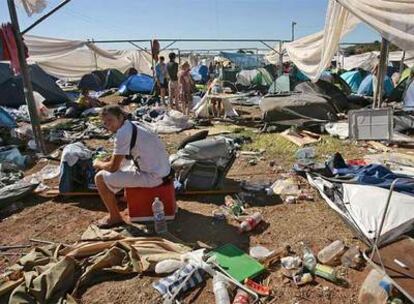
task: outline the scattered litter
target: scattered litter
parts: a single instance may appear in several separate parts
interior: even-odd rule
[[[266,260],[273,252],[266,248],[267,247],[259,246],[253,246],[255,247],[251,247],[249,251],[249,255],[260,262],[262,262]]]
[[[364,265],[364,261],[359,247],[358,246],[354,246],[350,248],[342,255],[341,260],[342,265],[346,267],[355,269],[359,270]]]
[[[261,213],[259,212],[255,212],[253,215],[249,216],[241,223],[239,227],[239,231],[240,233],[247,232],[251,231],[263,221],[263,217]]]
[[[320,251],[319,252],[317,256],[318,260],[323,264],[334,266],[339,265],[340,263],[340,259],[343,254],[345,251],[345,246],[343,242],[339,240],[337,240],[327,246]]]
[[[307,131],[294,131],[290,129],[289,129],[279,134],[282,136],[282,137],[290,141],[296,145],[300,147],[316,143],[320,140],[320,135]]]
[[[288,270],[297,269],[301,266],[302,262],[301,258],[297,256],[287,256],[289,257],[284,257],[281,259],[281,263],[282,267]]]

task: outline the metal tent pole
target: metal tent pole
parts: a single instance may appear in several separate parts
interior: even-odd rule
[[[25,50],[19,25],[18,20],[15,4],[13,0],[7,0],[9,11],[11,21],[15,37],[18,54],[19,63],[23,82],[24,90],[25,97],[31,122],[34,137],[36,144],[38,150],[44,154],[46,154],[46,150],[41,130],[40,123],[36,107],[33,93],[33,89],[31,79],[26,60],[25,54]]]
[[[389,47],[389,43],[386,39],[382,38],[380,57],[380,59],[377,71],[377,83],[375,93],[374,95],[373,108],[378,108],[382,106],[383,98],[384,80],[385,78],[388,59]]]
[[[407,52],[403,51],[401,60],[400,61],[399,72],[401,75],[404,69],[404,64],[406,53]]]

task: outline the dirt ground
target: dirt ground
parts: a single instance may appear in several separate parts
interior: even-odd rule
[[[251,233],[241,234],[237,233],[237,223],[233,221],[217,222],[212,219],[212,211],[224,202],[221,196],[185,197],[178,197],[179,210],[176,219],[168,225],[170,233],[184,242],[191,244],[201,242],[212,247],[232,243],[248,252],[250,246],[261,245],[273,250],[284,245],[289,245],[300,254],[300,242],[304,241],[316,252],[334,240],[343,240],[347,246],[355,245],[364,246],[354,235],[348,226],[321,199],[315,191],[311,190],[315,197],[315,201],[301,201],[296,204],[284,204],[279,198],[263,206],[251,204],[249,211],[259,210],[263,215],[266,223]],[[62,199],[51,199],[34,196],[26,199],[18,210],[0,215],[0,243],[9,245],[29,243],[29,239],[34,238],[64,243],[76,242],[90,223],[105,216],[105,210],[98,197],[77,197]],[[291,304],[295,303],[342,304],[356,303],[360,286],[366,275],[366,271],[338,269],[351,285],[347,288],[336,286],[322,279],[316,279],[314,283],[298,288],[284,279],[280,271],[280,266],[276,266],[263,275],[262,282],[272,288],[272,303]],[[152,304],[162,302],[151,283],[159,279],[155,276],[143,276],[137,275],[93,285],[81,295],[79,302],[83,304],[135,303]],[[252,130],[246,130],[256,141],[264,140],[264,148],[269,147],[255,166],[251,166],[244,157],[238,158],[228,176],[233,179],[256,181],[275,181],[280,174],[288,172],[291,168],[292,160],[291,153],[297,148],[286,143],[286,152],[271,149],[280,140],[277,134],[256,135]],[[182,303],[214,303],[214,296],[211,286],[211,279],[206,284],[194,290],[183,299]],[[364,147],[332,143],[328,137],[318,146],[325,146],[325,152],[329,153],[339,148],[346,157],[358,157],[364,154]],[[28,252],[31,248],[9,251],[16,252],[15,256],[0,254],[0,273],[17,260],[21,253]],[[185,137],[185,133],[162,136],[170,152],[173,152],[178,142]],[[259,148],[253,143],[242,148],[251,149]],[[275,161],[276,170],[269,165],[269,161]],[[105,144],[96,140],[92,145]],[[123,213],[127,207],[122,203]]]

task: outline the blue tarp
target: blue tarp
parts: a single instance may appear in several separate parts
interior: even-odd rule
[[[358,89],[357,93],[358,95],[369,96],[373,96],[373,75],[371,74],[365,77],[362,81]],[[384,88],[385,96],[389,97],[392,93],[394,86],[390,77],[386,76],[385,75],[384,82]]]
[[[349,71],[340,75],[341,78],[350,86],[352,93],[357,93],[362,81],[362,76],[360,72],[358,71]]]
[[[336,169],[335,173],[341,176],[353,177],[352,180],[360,184],[365,185],[377,186],[382,188],[389,189],[393,181],[397,178],[403,178],[396,183],[395,190],[400,192],[404,192],[409,194],[414,195],[414,179],[406,176],[402,175],[395,174],[387,168],[381,165],[371,164],[366,166],[351,166],[344,168]]]
[[[0,108],[0,127],[10,128],[14,128],[17,127],[15,120],[12,117],[8,112],[1,107]]]
[[[254,69],[262,66],[262,57],[258,55],[250,54],[238,53],[220,52],[219,56],[223,57],[229,60],[237,66],[242,69]]]
[[[129,77],[121,84],[118,92],[121,94],[132,93],[146,93],[148,94],[152,92],[154,85],[154,81],[152,77],[148,75],[139,73],[135,75],[132,75]]]
[[[194,81],[200,81],[204,83],[206,83],[208,80],[208,67],[204,65],[198,65],[194,67],[193,67],[190,72],[191,76]]]

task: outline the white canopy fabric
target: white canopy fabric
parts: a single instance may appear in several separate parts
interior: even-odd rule
[[[28,16],[30,16],[36,13],[40,13],[46,8],[47,4],[46,0],[15,0],[16,2],[22,6],[25,10]]]
[[[35,36],[25,34],[24,39],[29,51],[28,63],[36,63],[47,72],[52,75],[59,78],[69,80],[79,80],[83,75],[95,70],[111,68],[115,68],[123,72],[132,66],[142,73],[151,74],[151,56],[147,52],[139,50],[105,50],[88,41],[69,40]]]
[[[322,73],[329,65],[333,56],[337,50],[340,40],[347,34],[352,31],[359,22],[363,21],[376,30],[385,38],[402,49],[405,50],[414,50],[414,7],[413,0],[330,0],[325,22],[325,27],[324,31],[305,37],[284,45],[291,60],[297,65],[299,69],[313,81],[317,81]]]

